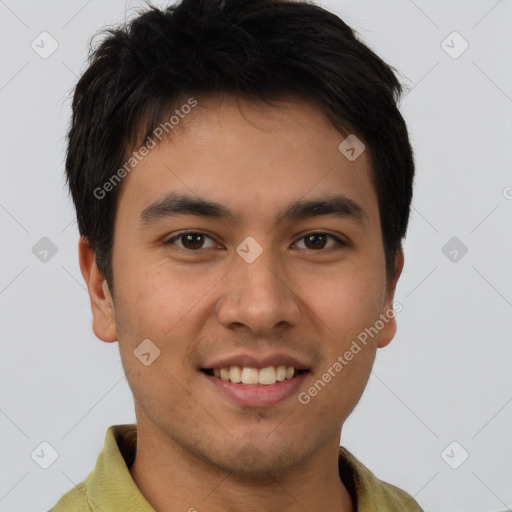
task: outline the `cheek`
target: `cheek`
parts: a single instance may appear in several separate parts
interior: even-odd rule
[[[355,347],[349,342],[339,342],[338,347],[331,350],[326,362],[310,381],[308,385],[298,397],[300,403],[304,405],[305,411],[309,411],[317,424],[328,430],[335,424],[337,429],[349,416],[361,398],[368,381],[375,356],[376,348],[371,345]],[[350,353],[350,359],[347,358],[347,352]]]
[[[377,338],[365,337],[365,329],[370,328],[378,320],[382,306],[382,290],[383,282],[378,272],[354,268],[351,272],[339,272],[336,279],[325,280],[323,287],[319,287],[314,294],[310,291],[306,301],[314,313],[313,317],[324,340],[325,359],[316,378],[322,378],[323,372],[331,372],[323,379],[330,381],[326,386],[325,395],[326,401],[319,400],[320,409],[326,408],[321,413],[329,415],[329,403],[338,404],[340,413],[350,411],[360,397],[366,385],[376,353]]]
[[[122,299],[116,304],[116,321],[118,325],[119,348],[123,367],[133,394],[139,406],[144,407],[149,415],[157,415],[159,405],[168,401],[171,389],[173,398],[166,406],[171,414],[185,414],[190,405],[187,401],[188,374],[184,373],[184,363],[189,359],[188,355],[193,346],[195,337],[190,330],[190,319],[200,310],[201,300],[213,285],[208,280],[199,284],[189,278],[190,274],[147,264],[138,267],[134,264],[125,266],[123,277],[118,286],[119,294]],[[134,353],[142,342],[148,339],[157,347],[158,356],[147,367]],[[149,344],[149,352],[152,360],[154,348]]]
[[[313,310],[333,338],[337,340],[341,347],[350,339],[357,336],[361,331],[373,324],[379,316],[383,302],[383,296],[384,282],[380,274],[371,268],[352,267],[348,270],[346,269],[334,270],[321,281],[317,281],[317,286],[308,288],[304,285],[304,300]]]
[[[160,361],[165,361],[166,367],[177,369],[195,348],[194,344],[198,342],[195,330],[207,321],[208,315],[212,315],[211,293],[223,274],[218,272],[189,269],[185,270],[168,262],[152,264],[147,262],[139,267],[132,264],[124,269],[124,275],[118,286],[120,300],[116,305],[116,321],[119,325],[118,330],[120,350],[125,353],[127,362],[132,365],[133,351],[144,339],[151,339],[161,351]]]
[[[143,329],[149,329],[156,334],[161,329],[166,327],[170,329],[175,322],[186,314],[188,310],[204,296],[208,289],[208,281],[191,279],[190,275],[194,272],[189,270],[185,271],[160,264],[153,264],[146,262],[138,266],[132,264],[125,267],[123,271],[123,277],[118,288],[119,294],[122,299],[117,306],[122,311],[125,321],[136,325]]]

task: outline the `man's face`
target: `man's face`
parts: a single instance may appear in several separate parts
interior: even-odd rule
[[[348,351],[359,334],[392,309],[392,289],[387,282],[377,198],[371,179],[369,157],[365,151],[352,162],[337,149],[344,137],[314,108],[303,102],[283,102],[276,108],[229,98],[202,101],[172,134],[171,140],[155,147],[123,181],[117,209],[113,255],[115,325],[106,321],[97,307],[94,313],[94,332],[106,342],[118,339],[123,366],[134,396],[139,426],[208,463],[225,471],[265,474],[289,470],[323,448],[338,445],[341,426],[358,401],[367,382],[377,347],[386,345],[394,336],[395,322],[389,319],[376,336],[359,345],[362,349],[336,371],[335,364]],[[260,367],[294,366],[306,371],[272,385],[232,383],[215,376],[223,366],[249,367],[241,377],[251,382]],[[173,212],[173,207],[149,208],[172,194],[218,203],[231,211],[232,217]],[[326,202],[334,196],[343,196],[336,213],[317,215],[310,209],[297,216],[298,207],[282,217],[292,203],[317,200]],[[147,366],[133,353],[143,340],[151,340],[161,353]],[[307,391],[331,368],[331,380],[311,394]],[[149,344],[142,359],[153,360],[153,345]],[[275,379],[272,369],[266,369],[263,378]]]

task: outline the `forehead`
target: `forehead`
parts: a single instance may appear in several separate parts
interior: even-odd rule
[[[227,205],[241,220],[256,216],[261,219],[282,209],[284,203],[308,197],[339,193],[363,205],[368,217],[377,214],[377,199],[371,177],[370,158],[366,151],[351,162],[338,148],[346,137],[338,132],[324,115],[309,103],[299,100],[287,100],[271,105],[228,96],[198,100],[198,105],[172,120],[177,124],[167,138],[155,145],[123,180],[117,205],[118,213],[138,217],[157,199],[170,192],[202,197]]]

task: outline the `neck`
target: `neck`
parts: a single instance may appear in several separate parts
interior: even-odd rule
[[[137,423],[137,454],[130,471],[133,480],[151,506],[160,512],[174,512],[178,510],[193,512],[204,510],[211,512],[259,512],[263,510],[278,510],[282,512],[303,512],[307,510],[337,510],[341,512],[353,512],[354,508],[349,493],[340,477],[338,467],[339,439],[333,443],[327,443],[312,457],[304,461],[292,471],[278,477],[266,478],[260,475],[252,477],[227,473],[197,457],[184,449],[153,426]]]

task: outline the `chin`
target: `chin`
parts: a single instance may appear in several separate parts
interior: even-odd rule
[[[215,464],[225,473],[230,474],[243,481],[257,481],[261,483],[275,483],[276,478],[289,472],[300,460],[296,453],[293,457],[288,447],[279,446],[279,453],[275,447],[269,446],[260,448],[251,442],[247,442],[238,449],[234,449],[223,451],[219,458],[215,457]]]

